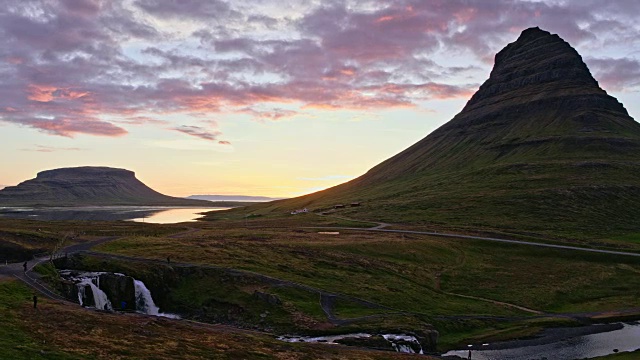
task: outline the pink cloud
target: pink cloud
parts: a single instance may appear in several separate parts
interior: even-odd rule
[[[606,90],[621,91],[639,86],[640,84],[640,61],[635,59],[627,58],[621,58],[617,59],[609,58],[589,58],[584,60],[593,70],[595,76]]]
[[[186,134],[195,137],[205,140],[212,141],[217,141],[220,143],[217,139],[221,132],[217,131],[210,131],[201,127],[197,126],[190,126],[184,125],[179,127],[174,128],[170,129],[172,130]]]
[[[114,137],[122,136],[128,133],[126,130],[107,122],[96,119],[81,119],[66,118],[44,119],[32,119],[24,122],[32,127],[51,134],[69,137],[73,137],[78,134],[87,134],[99,136]]]
[[[276,108],[269,110],[258,110],[250,107],[246,107],[238,110],[238,112],[245,113],[251,116],[258,121],[263,121],[268,120],[275,121],[295,116],[299,114],[299,112],[291,110]]]
[[[633,16],[640,11],[640,1],[605,2],[588,0],[578,2],[485,0],[449,0],[445,1],[393,0],[348,4],[343,1],[290,3],[290,10],[301,9],[297,16],[287,17],[278,12],[262,13],[260,6],[269,5],[264,2],[205,0],[176,1],[140,0],[129,2],[86,0],[15,2],[0,9],[0,77],[0,121],[34,128],[50,134],[65,136],[89,135],[121,136],[128,132],[120,125],[154,124],[169,128],[166,123],[156,119],[168,115],[187,115],[201,120],[220,113],[235,112],[266,120],[278,120],[297,115],[297,110],[284,110],[278,107],[342,109],[381,109],[393,107],[414,107],[422,101],[468,97],[476,87],[460,75],[475,70],[472,65],[459,64],[458,60],[472,56],[483,69],[491,64],[494,54],[526,27],[538,25],[560,35],[576,46],[594,44],[638,44],[639,33]],[[587,59],[598,80],[608,89],[622,90],[639,86],[638,56],[617,59]],[[196,126],[185,125],[172,130],[210,140],[221,135]],[[156,25],[168,19],[176,23],[185,22],[192,33],[187,38],[173,30]],[[437,51],[441,57],[451,56],[451,63],[440,64],[431,56]]]

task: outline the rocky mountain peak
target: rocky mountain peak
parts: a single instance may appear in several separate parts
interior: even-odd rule
[[[508,45],[496,54],[494,67],[488,80],[481,86],[479,90],[470,100],[464,110],[469,110],[497,102],[502,102],[519,98],[526,98],[529,102],[534,96],[541,97],[553,97],[560,96],[570,88],[573,93],[578,92],[585,94],[607,94],[598,85],[578,52],[559,36],[536,27],[524,30],[516,41]]]

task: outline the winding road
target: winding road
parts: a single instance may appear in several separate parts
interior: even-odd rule
[[[598,249],[556,244],[534,242],[510,239],[506,239],[449,233],[433,232],[423,231],[405,230],[385,229],[380,227],[390,226],[384,223],[375,227],[369,228],[335,227],[328,226],[324,227],[304,227],[302,228],[309,229],[338,230],[391,233],[412,234],[433,236],[450,238],[463,239],[486,241],[506,243],[510,244],[542,247],[567,250],[597,253],[603,254],[627,256],[640,257],[640,253],[627,252],[621,251]]]

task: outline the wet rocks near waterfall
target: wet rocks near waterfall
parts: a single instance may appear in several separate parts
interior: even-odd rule
[[[94,307],[101,310],[136,310],[136,295],[133,277],[113,273],[62,271],[61,274],[63,278],[62,284],[63,292],[67,298],[77,300],[82,306]]]

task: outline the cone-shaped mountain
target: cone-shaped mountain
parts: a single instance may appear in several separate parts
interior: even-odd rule
[[[414,145],[378,165],[357,179],[330,189],[295,199],[273,203],[272,209],[306,206],[321,208],[335,203],[364,202],[364,206],[346,210],[344,214],[377,220],[431,224],[436,223],[459,227],[503,229],[577,235],[593,232],[630,231],[640,230],[640,141],[640,125],[629,116],[624,106],[600,88],[576,50],[558,36],[537,28],[524,30],[519,38],[498,53],[490,77],[472,97],[458,115]]]
[[[195,200],[172,197],[162,194],[150,188],[136,178],[135,173],[129,170],[104,167],[79,167],[49,170],[38,173],[36,178],[25,181],[17,185],[0,190],[0,206],[74,206],[107,205],[158,206],[194,206],[205,207],[211,204],[207,201]]]

